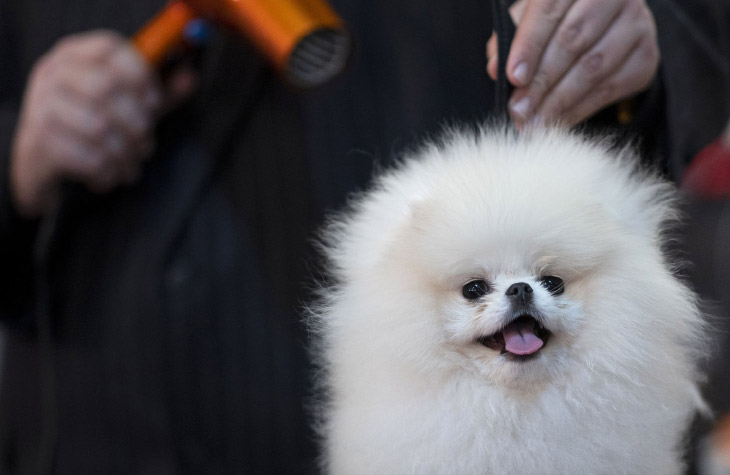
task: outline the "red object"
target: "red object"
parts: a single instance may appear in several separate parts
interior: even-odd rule
[[[721,138],[702,149],[694,159],[686,171],[681,184],[683,189],[693,196],[709,199],[717,199],[730,197],[730,145]]]

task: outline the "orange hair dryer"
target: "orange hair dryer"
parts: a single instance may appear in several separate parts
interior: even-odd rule
[[[344,68],[350,53],[350,37],[343,22],[324,0],[172,0],[165,8],[139,31],[133,39],[134,45],[148,62],[158,65],[163,61],[168,51],[181,41],[187,23],[194,18],[204,18],[232,28],[245,34],[289,83],[297,87],[308,88],[325,83]]]

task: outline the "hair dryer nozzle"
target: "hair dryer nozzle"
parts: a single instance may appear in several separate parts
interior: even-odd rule
[[[288,58],[283,71],[289,82],[300,87],[307,88],[316,86],[325,83],[338,74],[344,69],[350,54],[350,37],[342,31],[327,28],[323,28],[314,31],[305,36],[297,43]]]

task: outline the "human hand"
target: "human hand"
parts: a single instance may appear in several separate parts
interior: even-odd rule
[[[518,26],[507,62],[507,78],[516,87],[509,102],[510,116],[518,128],[528,123],[557,122],[573,126],[613,103],[636,94],[648,88],[657,73],[660,56],[653,15],[643,0],[518,0],[509,11]],[[493,34],[487,45],[488,73],[495,81],[497,76],[497,49],[496,38]]]
[[[61,184],[65,179],[79,181],[95,192],[106,192],[121,184],[134,182],[139,175],[142,160],[148,156],[154,147],[153,134],[157,119],[167,102],[172,102],[189,93],[193,86],[192,73],[173,78],[172,91],[163,90],[153,69],[143,61],[126,38],[109,31],[95,31],[70,36],[61,40],[35,64],[27,84],[11,154],[10,175],[11,194],[18,212],[25,217],[37,217],[48,211],[55,201]]]

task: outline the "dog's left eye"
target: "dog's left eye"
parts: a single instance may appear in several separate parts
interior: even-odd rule
[[[478,299],[483,296],[489,292],[489,286],[485,281],[480,279],[476,279],[468,282],[462,286],[462,294],[466,299],[470,300],[474,300]]]
[[[543,276],[540,280],[541,285],[553,295],[561,295],[564,291],[564,283],[562,279],[558,277],[552,276]]]

